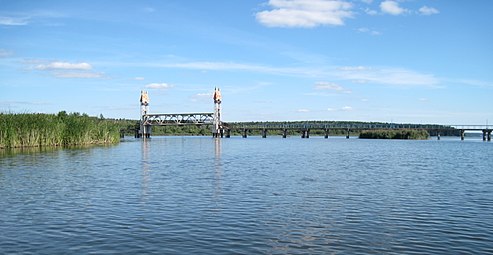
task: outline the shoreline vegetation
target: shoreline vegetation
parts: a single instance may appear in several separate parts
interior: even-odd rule
[[[385,130],[364,130],[360,132],[359,137],[361,139],[392,139],[415,140],[425,140],[429,138],[429,134],[426,130],[420,129],[411,129],[389,130]]]
[[[106,144],[111,144],[118,143],[120,139],[120,127],[116,121],[112,120],[107,120],[103,118],[91,117],[86,114],[74,113],[69,113],[62,111],[57,114],[23,113],[0,113],[0,149],[53,146],[51,147],[64,146]]]
[[[103,144],[114,144],[120,142],[121,135],[133,136],[138,125],[138,121],[129,119],[106,119],[102,116],[94,117],[78,113],[69,113],[61,111],[57,114],[25,113],[0,113],[0,149],[39,147],[81,146]],[[411,129],[383,130],[351,130],[350,135],[365,139],[428,139],[430,135],[425,129]],[[210,126],[157,126],[153,127],[152,136],[178,135],[201,136],[207,136],[211,134]],[[291,121],[290,124],[314,124],[327,123],[350,124],[363,122],[337,121],[311,121],[305,122]],[[346,131],[341,129],[330,130],[330,136],[346,136]],[[232,127],[258,123],[256,122],[239,122],[231,123]],[[311,136],[324,135],[324,130],[312,130]],[[282,135],[280,130],[269,130],[267,135]],[[289,130],[287,135],[292,136],[300,135],[296,130]],[[261,135],[261,130],[251,130],[249,135]],[[232,136],[238,136],[242,133],[238,129],[231,133]],[[280,124],[288,122],[261,122],[265,124]],[[458,135],[453,132],[442,135]],[[370,124],[373,122],[364,122]]]

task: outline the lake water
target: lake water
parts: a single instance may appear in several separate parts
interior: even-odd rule
[[[264,139],[258,137],[222,139],[215,140],[208,137],[155,137],[147,141],[128,139],[115,146],[14,153],[0,152],[0,254],[293,254],[493,254],[493,143],[459,138],[421,141],[369,140],[313,137],[309,139],[271,137]]]

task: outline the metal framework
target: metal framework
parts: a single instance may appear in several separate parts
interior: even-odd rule
[[[181,125],[198,125],[213,124],[214,120],[214,113],[181,113],[179,114],[144,114],[142,117],[142,121],[143,125],[156,126],[169,126],[174,125],[172,126]]]
[[[149,113],[149,97],[147,91],[141,91],[140,104],[141,112],[141,117],[138,130],[136,130],[136,137],[150,138],[152,131],[152,126],[171,126],[194,125],[210,125],[213,137],[223,137],[224,129],[221,119],[221,93],[219,89],[215,88],[213,96],[214,106],[214,112],[210,113],[184,113],[162,114],[153,114]]]

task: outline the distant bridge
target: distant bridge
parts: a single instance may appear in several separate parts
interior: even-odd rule
[[[214,112],[210,113],[191,113],[153,114],[149,113],[149,98],[147,92],[142,91],[140,100],[141,106],[141,117],[139,125],[135,135],[137,137],[150,138],[152,131],[152,126],[161,126],[206,125],[211,126],[212,137],[230,138],[232,131],[240,132],[245,139],[251,131],[260,131],[263,138],[266,138],[268,131],[275,130],[282,132],[282,137],[286,138],[289,132],[299,132],[302,138],[309,138],[312,131],[323,131],[325,138],[328,138],[331,130],[345,131],[348,139],[351,132],[367,130],[391,130],[414,129],[426,130],[431,135],[435,135],[439,139],[442,134],[459,134],[463,141],[466,131],[480,131],[484,141],[491,141],[492,128],[487,125],[448,125],[414,124],[380,123],[355,123],[333,122],[322,121],[313,123],[287,122],[263,123],[265,122],[236,122],[227,123],[221,121],[221,92],[216,88],[213,95],[214,105]]]
[[[441,134],[445,134],[456,133],[460,134],[461,140],[464,140],[466,130],[467,131],[482,131],[483,135],[483,140],[491,141],[492,128],[487,125],[446,125],[424,124],[409,124],[387,123],[343,123],[339,122],[301,123],[292,123],[288,122],[282,123],[268,123],[257,122],[253,123],[222,123],[226,128],[225,132],[226,132],[225,136],[229,138],[231,130],[241,131],[242,137],[246,138],[249,132],[255,130],[260,131],[263,138],[266,138],[269,130],[277,130],[282,132],[282,137],[286,138],[289,131],[295,130],[299,132],[302,138],[309,138],[312,131],[316,130],[320,130],[324,132],[324,137],[328,139],[330,130],[346,131],[346,138],[349,138],[350,133],[355,131],[372,130],[396,130],[415,129],[425,130],[429,133],[435,135],[440,139]]]

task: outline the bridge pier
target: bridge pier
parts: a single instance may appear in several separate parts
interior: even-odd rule
[[[243,129],[242,136],[243,138],[247,138],[248,129]]]
[[[491,136],[492,130],[485,129],[481,132],[483,132],[483,141],[491,141]]]
[[[347,132],[346,139],[349,139],[350,137],[350,130],[348,127]]]
[[[226,129],[226,133],[225,137],[228,138],[230,138],[231,134],[231,130],[230,129]]]
[[[267,129],[262,129],[262,138],[266,138],[267,136]]]
[[[328,139],[329,135],[329,129],[325,129],[324,132],[325,130],[325,134],[324,138],[327,139]]]
[[[150,138],[151,136],[152,130],[152,126],[150,125],[141,125],[141,129],[140,131],[141,133],[139,135],[144,138]]]
[[[440,140],[440,132],[438,129],[437,134],[437,140]]]
[[[303,129],[305,130],[301,130],[302,136],[301,134],[301,138],[309,138],[310,133],[310,129]]]
[[[465,136],[465,131],[466,130],[462,129],[460,131],[461,140],[464,140]]]
[[[283,129],[283,133],[282,136],[283,138],[287,138],[287,129]]]

